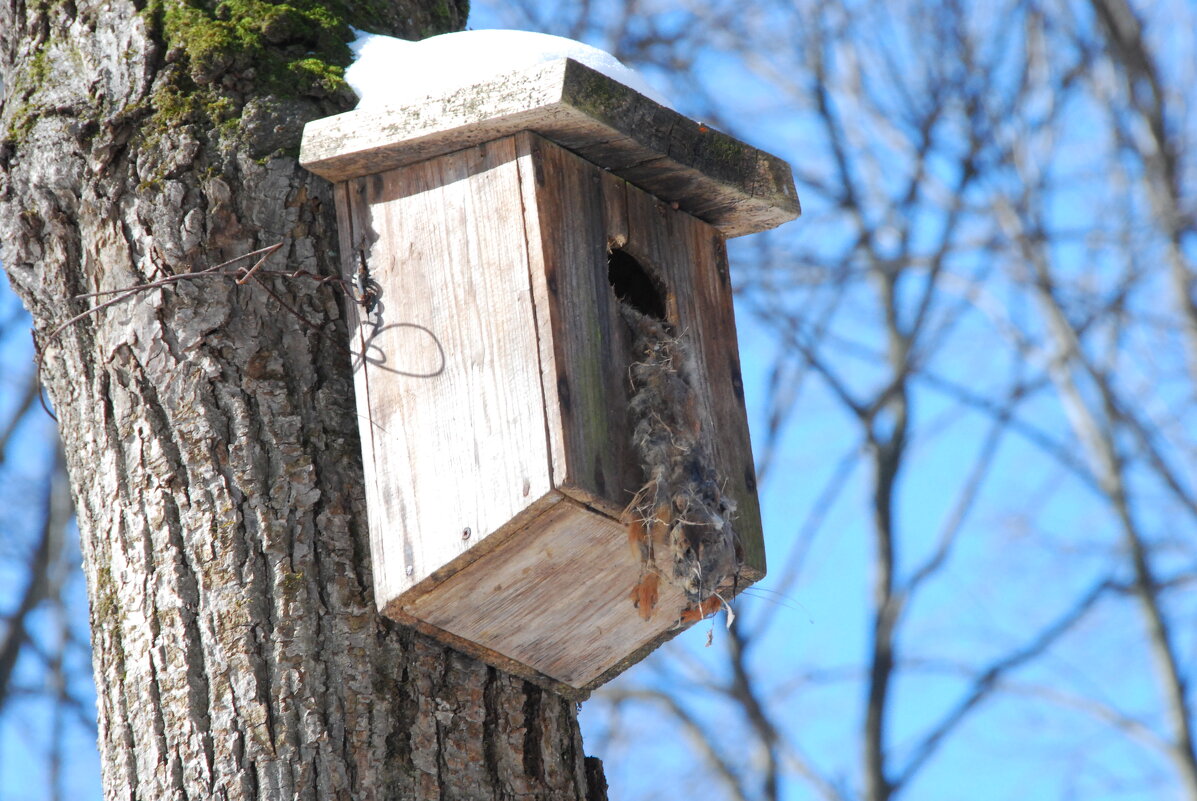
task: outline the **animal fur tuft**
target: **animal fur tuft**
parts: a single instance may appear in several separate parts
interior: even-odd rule
[[[637,589],[643,586],[651,573],[682,589],[693,608],[703,609],[719,588],[733,581],[740,568],[736,538],[731,522],[735,509],[734,501],[724,495],[712,464],[710,448],[703,439],[693,356],[685,337],[677,334],[668,323],[648,316],[623,303],[620,311],[633,332],[636,358],[629,371],[633,390],[628,410],[632,423],[631,441],[643,469],[645,482],[623,514],[633,547],[643,564]],[[636,590],[641,615],[647,617],[652,611],[645,608],[649,594]]]

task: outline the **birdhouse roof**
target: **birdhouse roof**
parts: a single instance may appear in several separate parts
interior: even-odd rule
[[[299,162],[309,170],[332,181],[343,181],[422,161],[526,130],[551,140],[663,200],[715,226],[728,238],[766,230],[798,217],[800,208],[789,165],[780,159],[659,104],[599,72],[568,57],[426,98],[420,103],[369,110],[357,110],[307,123],[303,137]]]

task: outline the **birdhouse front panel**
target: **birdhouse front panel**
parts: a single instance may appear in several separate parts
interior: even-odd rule
[[[384,613],[511,672],[573,697],[584,695],[693,622],[714,613],[765,572],[764,551],[738,359],[725,238],[775,226],[799,211],[788,168],[777,160],[657,104],[568,59],[410,107],[342,115],[308,124],[300,161],[334,182],[345,280],[356,288],[349,311],[377,603]]]
[[[355,307],[356,390],[361,415],[376,594],[383,605],[482,547],[491,535],[509,530],[544,505],[552,486],[535,318],[513,143],[479,148],[350,181],[340,189],[349,222],[340,226],[348,261],[345,268],[371,300]]]

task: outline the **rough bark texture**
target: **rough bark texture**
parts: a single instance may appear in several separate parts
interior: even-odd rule
[[[274,243],[284,244],[264,267],[332,275],[336,269],[334,221],[326,184],[298,167],[294,158],[303,121],[345,109],[349,101],[336,64],[347,62],[345,22],[411,37],[462,26],[465,8],[431,0],[343,8],[237,0],[209,4],[0,0],[0,71],[5,83],[0,119],[0,238],[9,278],[33,313],[48,392],[58,416],[72,476],[90,591],[106,799],[582,799],[601,776],[585,769],[573,705],[398,627],[376,614],[371,593],[356,417],[338,291],[308,279],[266,278],[270,290],[220,277],[180,281],[118,304],[49,338],[49,332],[93,302],[74,297],[199,269]],[[321,326],[313,331],[279,301]]]

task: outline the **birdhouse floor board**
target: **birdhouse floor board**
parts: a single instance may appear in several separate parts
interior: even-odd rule
[[[461,570],[429,592],[399,606],[402,613],[489,650],[574,689],[587,688],[629,654],[673,631],[686,600],[680,590],[664,588],[660,608],[676,610],[674,615],[660,614],[647,621],[635,614],[628,615],[630,590],[640,563],[628,547],[626,527],[570,499],[565,499],[499,545],[488,557]]]

